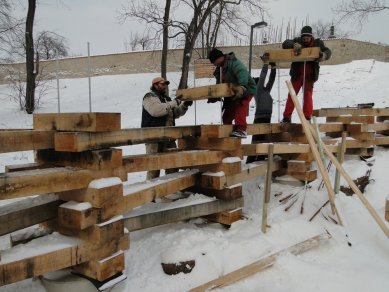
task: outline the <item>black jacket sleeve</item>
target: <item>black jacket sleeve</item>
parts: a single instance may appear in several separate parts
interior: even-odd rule
[[[268,92],[270,92],[273,86],[275,80],[276,72],[276,68],[272,68],[271,71],[268,82],[267,83],[265,89]]]

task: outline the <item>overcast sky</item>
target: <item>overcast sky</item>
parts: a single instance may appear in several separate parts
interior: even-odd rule
[[[125,52],[125,43],[129,41],[131,29],[137,28],[143,32],[143,28],[135,23],[119,24],[117,17],[122,4],[126,4],[127,0],[38,0],[35,21],[35,32],[46,30],[55,32],[67,39],[71,55],[87,55],[87,42],[90,42],[91,54],[94,55]],[[265,16],[265,20],[275,25],[280,25],[284,19],[284,25],[290,20],[294,21],[297,16],[297,24],[301,23],[308,18],[311,23],[318,21],[328,22],[333,20],[332,8],[342,0],[327,0],[323,1],[305,0],[266,0],[269,16]],[[372,15],[362,32],[352,38],[365,41],[378,42],[389,44],[389,34],[386,30],[389,23],[389,13],[385,11],[378,14]],[[18,0],[20,4],[16,12],[20,15],[26,15],[26,11],[19,7],[28,1]],[[253,19],[253,23],[260,21],[260,17]],[[349,30],[353,26],[343,27],[343,30]]]

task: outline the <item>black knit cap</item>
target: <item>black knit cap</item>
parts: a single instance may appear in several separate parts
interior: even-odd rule
[[[312,27],[310,26],[304,26],[301,30],[301,36],[307,35],[312,36],[313,36],[312,29]]]
[[[222,56],[224,56],[223,52],[215,48],[213,48],[210,52],[208,57],[211,63],[214,63],[216,59],[217,59]]]

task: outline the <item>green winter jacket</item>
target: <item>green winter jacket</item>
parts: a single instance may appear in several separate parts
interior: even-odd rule
[[[240,85],[246,87],[245,96],[254,95],[256,91],[256,85],[254,80],[249,74],[248,70],[242,62],[236,58],[233,52],[225,55],[225,59],[224,63],[222,67],[217,67],[214,72],[214,75],[218,83],[232,83]],[[221,68],[223,71],[223,81],[220,77],[220,72]]]

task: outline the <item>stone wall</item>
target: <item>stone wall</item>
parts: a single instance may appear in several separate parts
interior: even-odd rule
[[[79,78],[88,76],[88,61],[91,65],[91,76],[114,74],[125,74],[155,72],[160,72],[161,51],[141,51],[139,52],[133,52],[117,54],[91,56],[89,61],[87,57],[77,57],[62,59],[58,60],[59,66],[60,78]],[[332,58],[323,64],[339,64],[351,62],[352,60],[371,59],[387,62],[389,61],[389,46],[380,45],[376,44],[348,39],[331,39],[325,40],[325,44],[332,50]],[[168,57],[168,72],[178,72],[181,70],[182,56],[182,49],[169,50]],[[281,43],[274,44],[258,45],[253,46],[252,68],[259,68],[261,64],[259,56],[266,50],[277,49],[281,49]],[[0,84],[7,83],[10,70],[15,70],[23,73],[25,70],[25,63],[18,63],[20,64],[0,65]],[[247,65],[249,57],[249,46],[239,46],[235,47],[220,47],[226,53],[233,51],[239,59]],[[45,75],[54,78],[57,66],[56,61],[41,61],[40,66],[43,70]],[[192,61],[201,57],[201,50],[195,50],[192,57]],[[285,68],[290,65],[286,63],[280,65]]]

